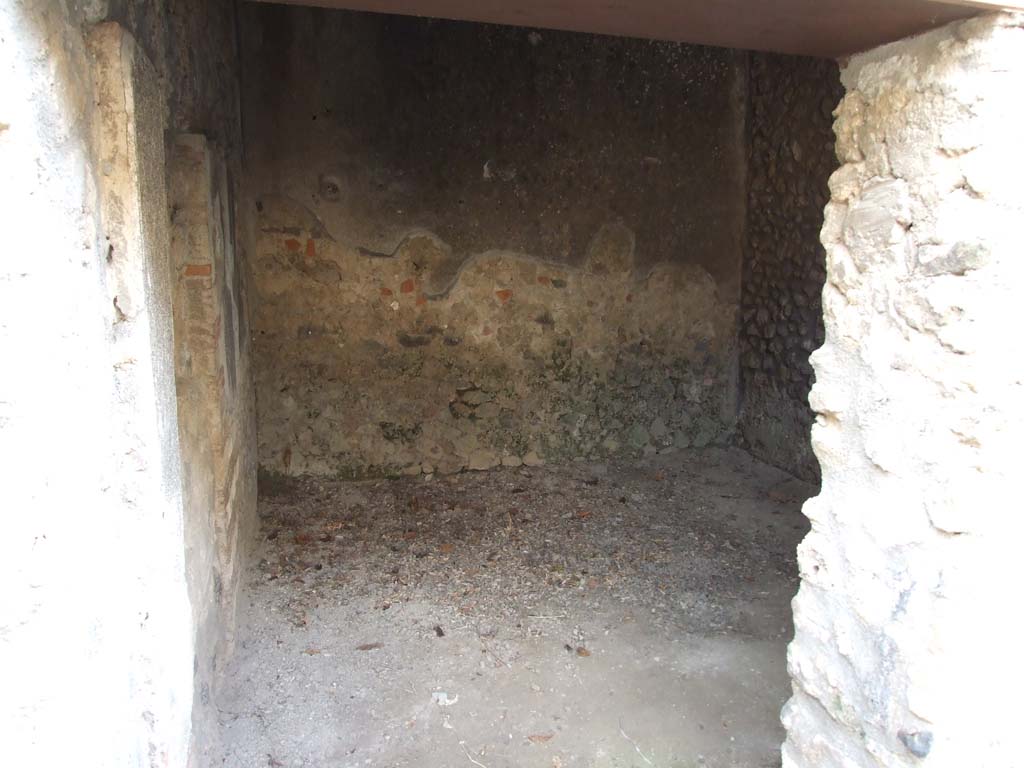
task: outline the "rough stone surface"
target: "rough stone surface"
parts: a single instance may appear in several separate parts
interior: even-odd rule
[[[698,267],[662,264],[639,276],[632,267],[632,236],[624,227],[611,227],[599,234],[584,265],[572,268],[507,253],[487,253],[464,265],[454,286],[442,297],[425,295],[432,268],[446,252],[431,236],[413,236],[392,259],[375,259],[308,233],[281,234],[266,226],[255,267],[257,275],[256,350],[263,365],[258,374],[260,463],[267,470],[289,474],[330,474],[345,477],[488,469],[502,464],[673,449],[675,433],[695,444],[706,444],[725,433],[728,416],[732,309],[718,299],[712,279]]]
[[[414,471],[417,465],[442,472],[492,467],[507,461],[666,451],[679,444],[705,445],[728,434],[735,419],[735,335],[744,197],[745,55],[691,46],[253,4],[243,12],[247,89],[245,104],[255,202],[261,210],[261,255],[254,265],[261,465],[271,471],[331,473],[349,477]]]
[[[833,176],[822,236],[829,262],[823,299],[827,341],[812,357],[816,378],[810,401],[818,415],[812,442],[822,468],[822,493],[803,507],[813,527],[799,550],[802,584],[794,605],[796,634],[788,655],[795,692],[785,711],[784,766],[802,768],[1019,765],[1019,630],[1015,604],[1021,534],[1019,461],[1024,425],[1024,345],[1018,331],[1024,263],[1020,257],[1020,225],[1024,218],[1020,145],[1020,87],[1024,79],[1024,17],[993,14],[853,58],[842,77],[848,92],[838,110],[835,128],[841,167]]]
[[[814,377],[808,357],[825,340],[820,297],[825,278],[825,257],[819,238],[830,175],[836,167],[831,115],[843,94],[835,61],[754,53],[750,59],[748,197],[739,337],[741,404],[737,431],[743,445],[759,457],[810,481],[819,477],[819,468],[810,446],[810,430],[814,417],[807,400]]]

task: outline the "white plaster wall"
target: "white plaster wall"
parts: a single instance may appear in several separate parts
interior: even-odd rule
[[[4,764],[43,766],[176,766],[185,764],[192,693],[191,622],[184,574],[180,484],[171,342],[163,165],[163,106],[156,77],[129,37],[116,27],[101,27],[91,40],[91,57],[72,11],[56,0],[4,1],[0,5],[0,231],[4,232],[0,277],[0,449],[3,534],[0,538],[0,709]]]
[[[794,694],[785,711],[784,765],[793,768],[940,766],[1004,768],[1024,764],[1017,740],[1021,671],[1017,614],[1022,510],[1019,479],[1024,421],[1024,335],[1020,332],[1024,285],[1024,195],[1021,139],[1024,122],[1024,21],[1021,16],[996,15],[964,22],[854,58],[842,73],[847,95],[837,111],[836,130],[840,168],[833,176],[822,236],[829,259],[823,302],[827,339],[812,359],[817,378],[810,400],[818,415],[812,443],[823,470],[823,492],[804,506],[813,528],[799,549],[802,583],[794,603],[796,634],[788,654]]]

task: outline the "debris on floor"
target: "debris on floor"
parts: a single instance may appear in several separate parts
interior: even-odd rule
[[[764,767],[778,765],[779,711],[789,692],[784,649],[792,630],[789,602],[798,586],[794,550],[808,527],[799,506],[813,489],[737,450],[710,449],[649,458],[636,464],[572,464],[412,479],[348,482],[303,477],[277,486],[261,499],[262,536],[242,604],[242,625],[220,703],[226,767],[266,765],[268,753],[282,766],[415,766],[419,768],[483,764],[488,768],[654,766]]]

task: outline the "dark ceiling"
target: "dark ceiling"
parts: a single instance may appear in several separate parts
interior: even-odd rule
[[[297,4],[484,22],[668,40],[718,46],[837,58],[920,32],[945,23],[998,7],[996,0],[949,0],[942,2],[923,0],[514,0],[284,0]],[[1011,0],[1008,5],[1024,6],[1024,0]]]

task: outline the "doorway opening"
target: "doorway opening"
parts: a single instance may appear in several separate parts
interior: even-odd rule
[[[978,10],[988,0],[843,0],[748,3],[749,14],[720,15],[725,3],[482,4],[468,12],[461,0],[359,0],[360,6],[514,24],[505,26],[243,2],[37,2],[0,5],[0,165],[10,253],[0,276],[0,461],[12,471],[4,537],[0,672],[11,694],[0,699],[12,762],[47,765],[764,766],[1010,765],[1016,758],[1014,685],[1000,685],[1017,636],[1008,604],[1022,525],[1004,502],[1017,497],[1024,336],[1007,332],[1019,313],[1019,86],[1024,66],[1021,14]],[[831,56],[866,50],[838,61],[751,52],[752,48]],[[687,40],[728,48],[645,41],[628,35]]]
[[[315,9],[251,5],[241,15],[247,174],[259,228],[251,268],[262,535],[242,600],[238,646],[226,680],[222,720],[227,764],[271,759],[283,764],[484,765],[775,765],[783,734],[777,714],[790,693],[785,661],[797,575],[795,548],[808,529],[799,507],[816,489],[817,467],[809,448],[809,353],[823,341],[820,299],[825,263],[818,235],[835,159],[831,123],[841,92],[834,61],[592,35]]]

